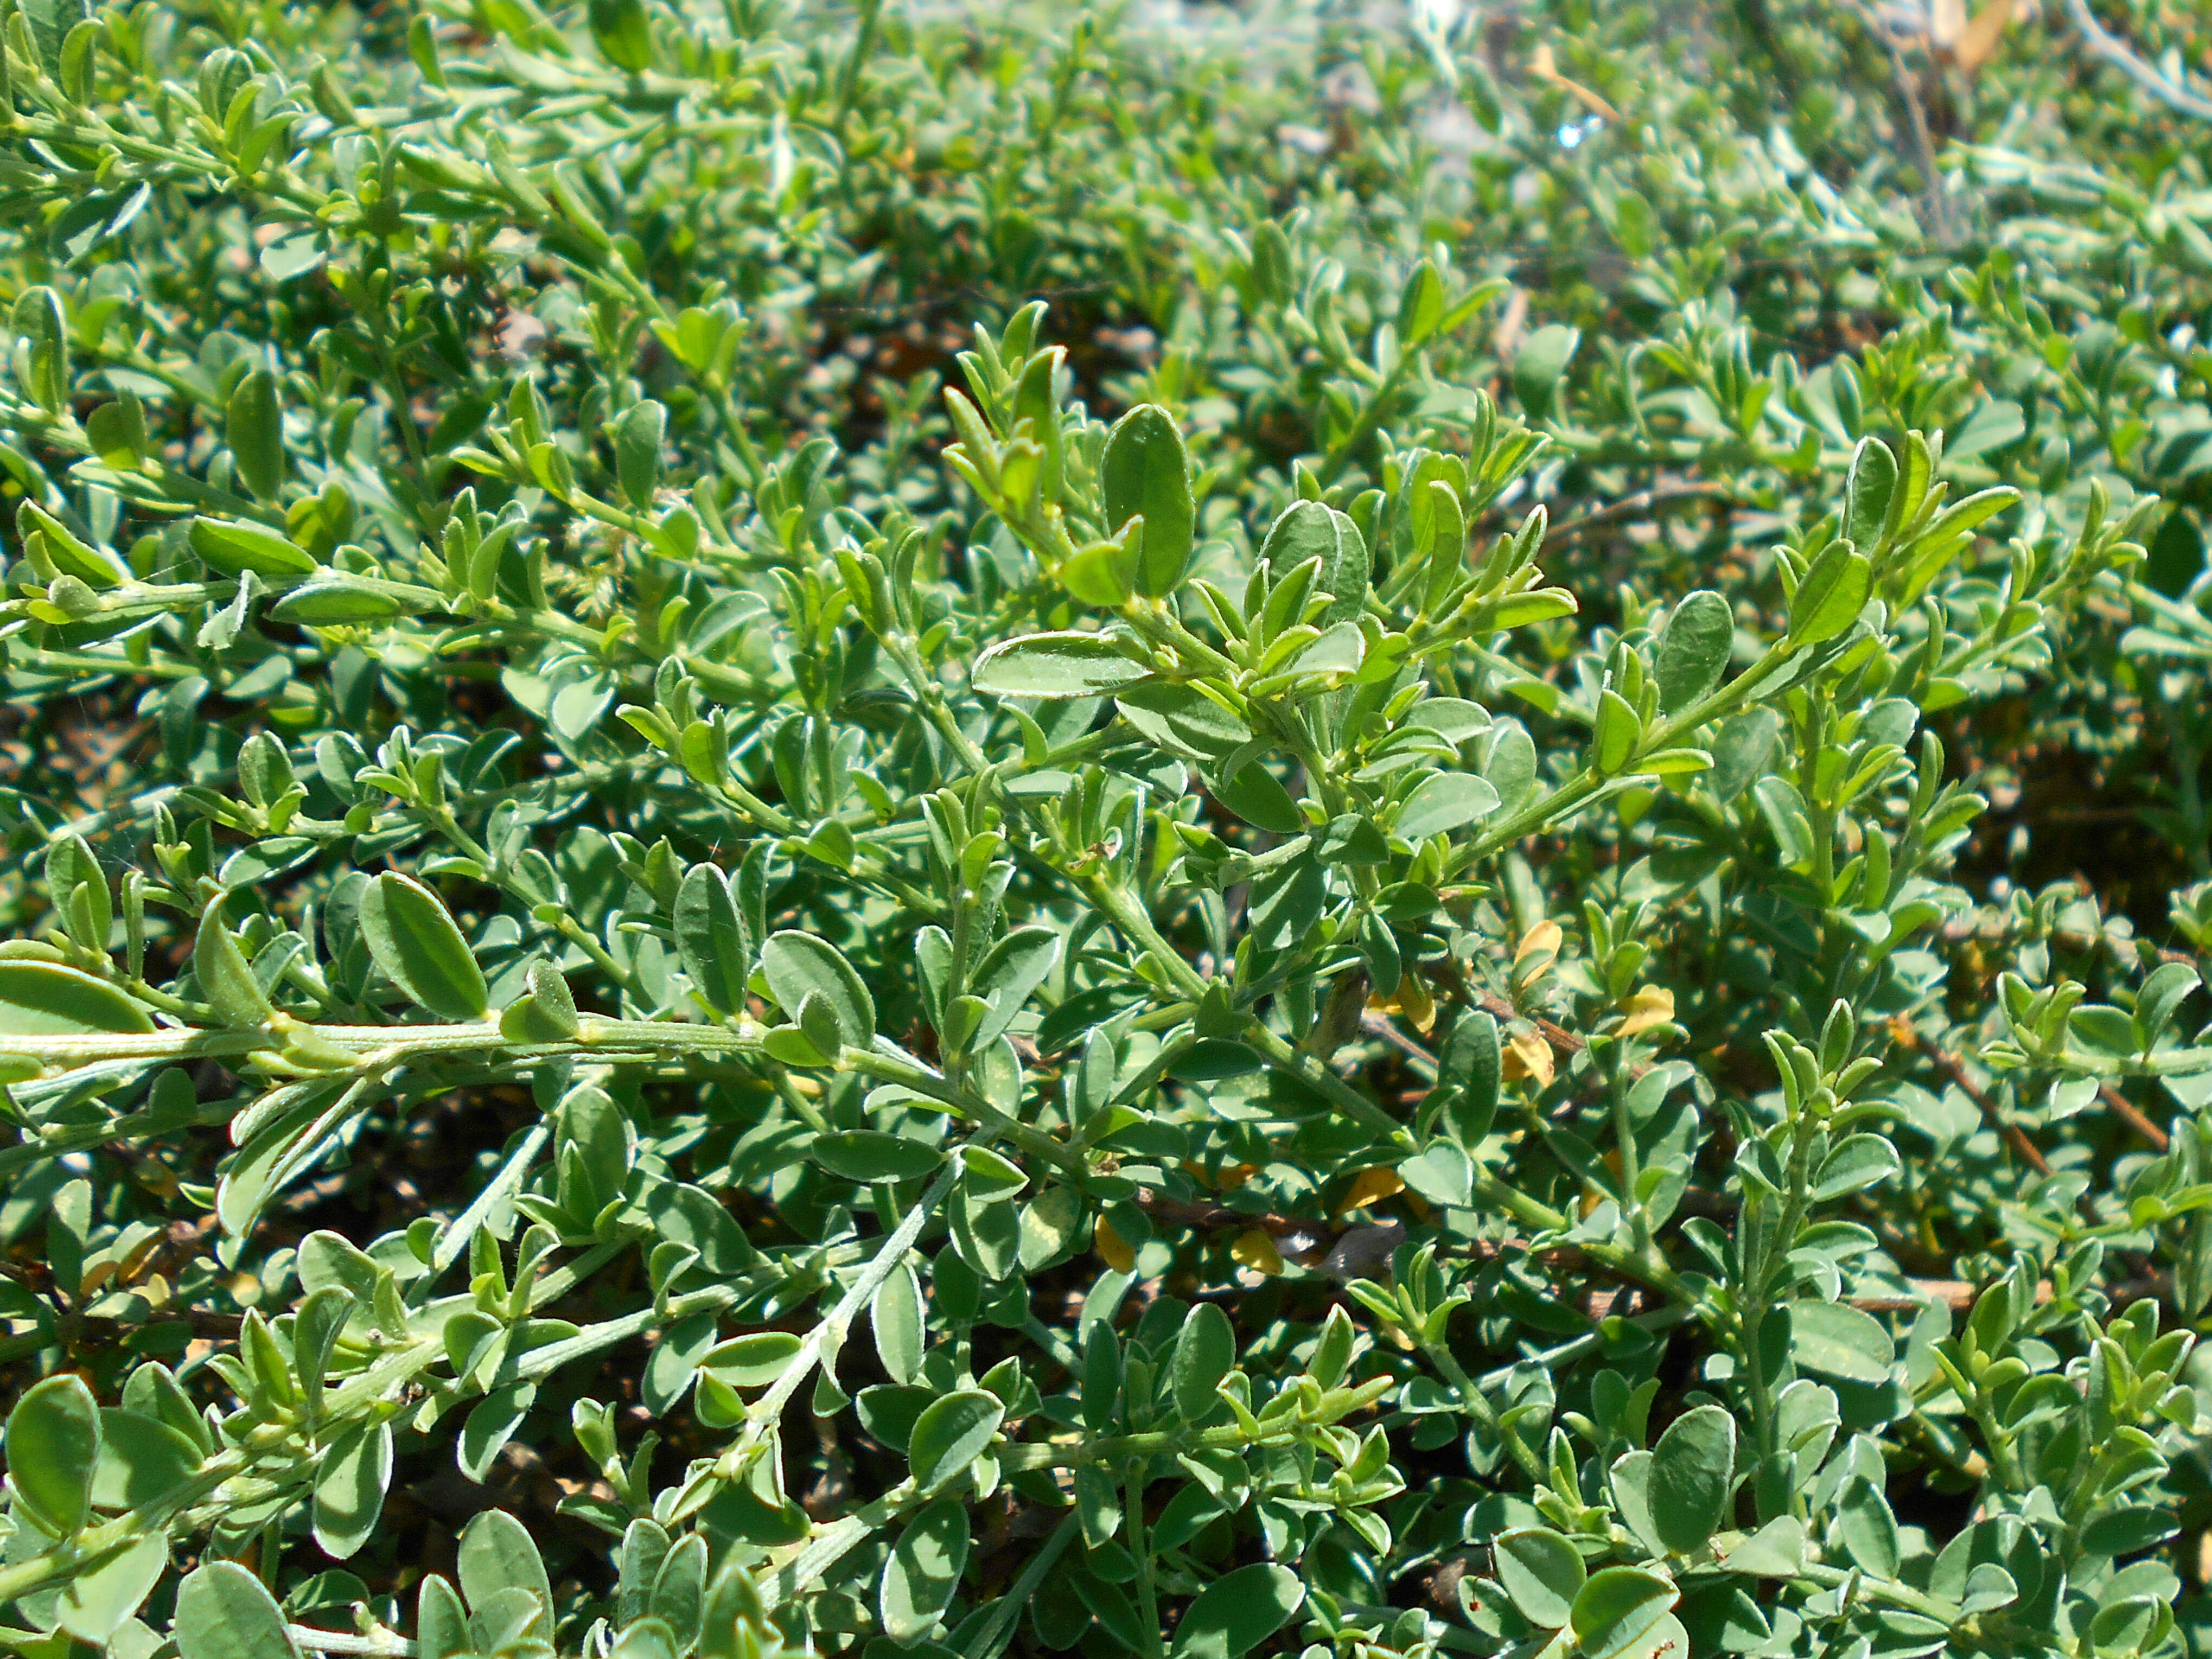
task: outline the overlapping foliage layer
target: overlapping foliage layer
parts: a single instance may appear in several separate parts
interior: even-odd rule
[[[17,506],[6,580],[0,1310],[9,1406],[0,1645],[33,1656],[562,1655],[1184,1655],[2179,1653],[2200,1648],[2211,1493],[2191,1334],[2212,1303],[2207,582],[2211,198],[2194,11],[1869,12],[1824,3],[1180,9],[463,0],[336,7],[14,0],[4,15],[0,464]]]

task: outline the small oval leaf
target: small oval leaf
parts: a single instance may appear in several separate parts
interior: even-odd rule
[[[975,1458],[987,1449],[1004,1418],[1004,1407],[994,1395],[978,1390],[961,1390],[936,1400],[916,1419],[908,1443],[908,1460],[917,1487],[924,1492],[934,1492],[963,1475]]]
[[[9,1477],[19,1497],[46,1530],[66,1539],[84,1527],[91,1508],[94,1474],[102,1448],[102,1425],[99,1407],[85,1382],[72,1374],[49,1378],[27,1389],[8,1416],[4,1436]]]
[[[155,1029],[148,1011],[118,988],[61,963],[25,959],[0,959],[0,1036],[27,1036],[149,1032]]]
[[[361,933],[378,966],[417,1005],[443,1018],[462,1023],[481,1022],[489,1007],[486,981],[471,947],[441,902],[428,888],[398,872],[386,872],[363,894],[358,914]]]
[[[1022,636],[989,647],[976,661],[973,679],[975,690],[994,696],[1058,700],[1091,696],[1116,690],[1149,678],[1151,670],[1127,655],[1106,636],[1096,633],[1058,632]]]

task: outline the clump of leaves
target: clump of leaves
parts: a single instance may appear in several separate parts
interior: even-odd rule
[[[2193,1338],[2212,1301],[2212,1030],[2199,1029],[2212,901],[2204,799],[2212,583],[2202,572],[2208,191],[2172,20],[2136,18],[2154,64],[2092,14],[1955,30],[1793,3],[1643,12],[1158,19],[625,1],[434,0],[370,10],[27,0],[3,14],[0,454],[18,505],[0,613],[9,717],[0,978],[0,1359],[9,1367],[0,1646],[46,1659],[893,1655],[1877,1655],[2194,1651],[2209,1498]]]

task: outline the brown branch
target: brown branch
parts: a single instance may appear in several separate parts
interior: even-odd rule
[[[2100,1082],[2099,1097],[2107,1108],[2157,1152],[2164,1153],[2169,1149],[2169,1136],[2109,1082]]]
[[[1990,1127],[1997,1130],[2018,1157],[2040,1176],[2047,1178],[2054,1173],[2045,1157],[2020,1127],[2002,1118],[1993,1099],[1966,1070],[1960,1057],[1932,1041],[1921,1036],[1900,1015],[1888,1022],[1893,1042],[1905,1052],[1924,1054],[1972,1103]]]
[[[1655,485],[1582,514],[1547,532],[1545,539],[1547,549],[1575,538],[1601,523],[1679,500],[1718,497],[1726,495],[1727,486],[1716,481],[1701,483]]]

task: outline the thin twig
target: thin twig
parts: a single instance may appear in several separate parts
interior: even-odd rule
[[[1994,1100],[1968,1072],[1960,1058],[1939,1044],[1919,1035],[1899,1017],[1888,1022],[1893,1042],[1906,1051],[1924,1054],[1975,1105],[1986,1123],[1998,1133],[2017,1156],[2041,1177],[2050,1178],[2054,1172],[2046,1158],[2018,1125],[2002,1117]],[[2104,1218],[2086,1190],[2077,1200],[2077,1207],[2089,1224],[2100,1225]]]
[[[2136,53],[2128,45],[2100,24],[2086,0],[2068,0],[2069,15],[2092,52],[2121,71],[2136,85],[2177,112],[2201,120],[2212,121],[2212,102],[2175,84]]]
[[[302,1650],[325,1654],[368,1656],[371,1659],[410,1659],[420,1651],[416,1642],[388,1631],[369,1635],[329,1631],[298,1625],[289,1625],[286,1631],[293,1644]]]
[[[2116,1086],[2107,1082],[2100,1082],[2099,1097],[2107,1108],[2157,1152],[2165,1153],[2171,1144],[2168,1135],[2120,1092]]]
[[[1968,1097],[1990,1127],[1996,1129],[2019,1158],[2041,1177],[2049,1178],[2054,1171],[2045,1156],[2019,1126],[2003,1119],[1990,1094],[1969,1074],[1961,1059],[1937,1043],[1923,1036],[1900,1018],[1890,1020],[1892,1040],[1908,1053],[1923,1053]]]
[[[1371,1009],[1363,1012],[1360,1027],[1365,1035],[1376,1038],[1395,1048],[1410,1061],[1417,1073],[1425,1073],[1428,1080],[1433,1081],[1437,1074],[1437,1060],[1419,1042],[1398,1030],[1388,1015]]]
[[[1613,519],[1635,514],[1674,501],[1725,495],[1727,485],[1718,482],[1655,485],[1580,515],[1547,532],[1545,540],[1547,549],[1573,539],[1597,524]]]
[[[1903,52],[1894,37],[1886,30],[1875,30],[1890,58],[1897,95],[1905,107],[1925,192],[1929,231],[1942,247],[1954,246],[1958,238],[1949,201],[1943,192],[1942,179],[1936,166],[1936,149],[1918,87],[1905,62]]]

